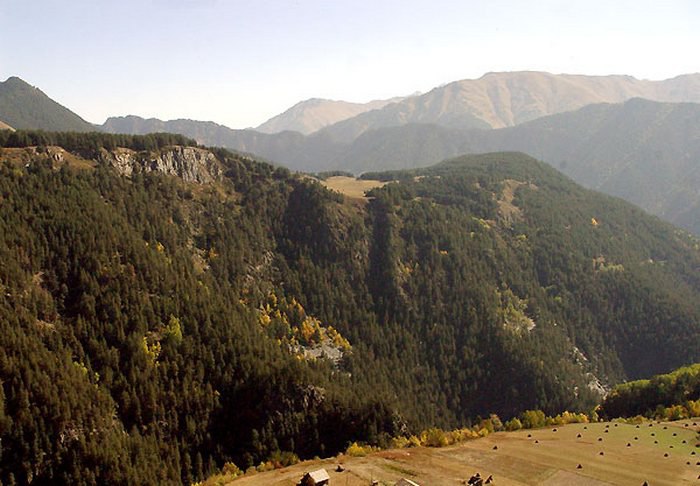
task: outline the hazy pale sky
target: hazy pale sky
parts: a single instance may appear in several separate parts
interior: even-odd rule
[[[0,81],[15,74],[93,123],[101,123],[109,116],[133,114],[145,117],[211,120],[235,128],[253,127],[304,99],[318,97],[361,102],[424,91],[457,79],[477,78],[489,71],[539,70],[557,73],[592,74],[629,74],[638,78],[663,79],[700,70],[700,1],[626,1],[385,0],[0,0]]]

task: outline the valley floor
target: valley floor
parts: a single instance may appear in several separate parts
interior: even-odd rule
[[[382,451],[363,457],[340,456],[336,458],[303,462],[288,468],[245,476],[229,483],[233,486],[263,485],[276,486],[296,485],[305,472],[325,468],[330,473],[330,486],[365,486],[378,479],[380,485],[393,485],[403,477],[425,486],[461,485],[478,471],[483,479],[492,474],[495,486],[544,485],[589,486],[619,485],[640,486],[646,481],[652,486],[700,485],[700,418],[675,422],[646,422],[638,426],[614,422],[609,423],[575,424],[540,429],[496,433],[484,438],[444,448],[416,448]],[[345,468],[344,472],[335,472],[339,463]]]

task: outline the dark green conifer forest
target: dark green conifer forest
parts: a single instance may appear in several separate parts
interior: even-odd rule
[[[148,157],[194,142],[172,135],[127,136],[0,131],[0,479],[5,484],[181,484],[199,480],[231,461],[245,469],[283,450],[305,457],[333,455],[354,441],[382,444],[395,436],[435,426],[459,427],[495,413],[506,419],[528,409],[587,411],[600,401],[592,383],[610,384],[663,372],[700,359],[700,246],[696,239],[626,203],[582,189],[552,169],[522,154],[493,154],[456,159],[427,169],[375,175],[393,182],[373,191],[367,201],[353,201],[322,187],[316,180],[219,149],[213,150],[222,171],[213,184],[197,184],[154,171],[136,169],[127,178],[99,155],[120,148]],[[85,164],[52,158],[47,146],[60,146]]]

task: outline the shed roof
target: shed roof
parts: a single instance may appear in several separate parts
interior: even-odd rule
[[[307,475],[317,483],[324,481],[330,480],[330,479],[329,475],[325,469],[320,469],[318,470],[307,473],[309,474]]]

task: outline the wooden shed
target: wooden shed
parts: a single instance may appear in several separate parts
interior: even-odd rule
[[[330,484],[330,477],[325,469],[320,469],[305,474],[298,485],[302,486],[326,486]]]

